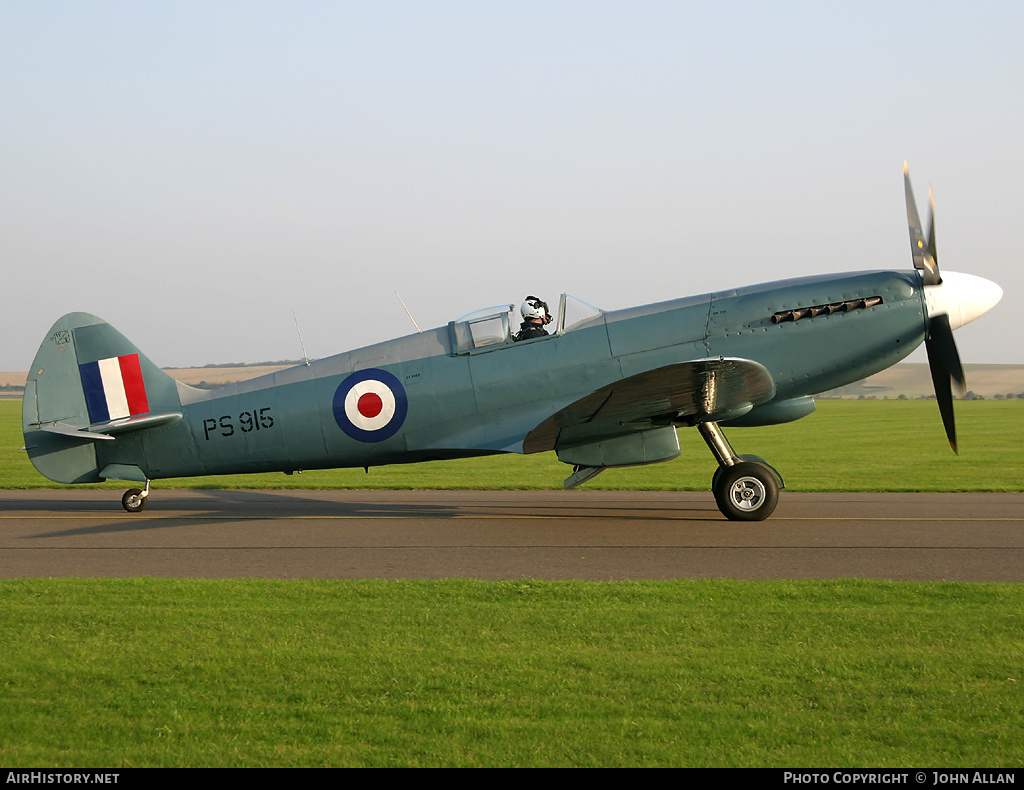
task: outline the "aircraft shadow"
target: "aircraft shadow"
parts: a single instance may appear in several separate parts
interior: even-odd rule
[[[215,520],[219,522],[239,522],[294,518],[423,518],[440,519],[456,517],[461,509],[458,505],[366,502],[338,502],[288,493],[236,490],[201,490],[189,491],[192,496],[161,500],[161,491],[155,490],[143,514],[132,514],[122,511],[117,493],[111,490],[111,501],[77,498],[44,501],[36,498],[3,499],[0,503],[0,512],[45,510],[52,515],[67,514],[69,518],[104,517],[96,509],[110,510],[111,520],[80,527],[38,533],[24,538],[38,539],[135,532],[193,526]]]
[[[174,493],[173,498],[156,488],[144,513],[132,514],[122,511],[116,491],[110,491],[110,500],[75,496],[57,499],[20,498],[0,500],[0,512],[43,510],[59,519],[59,514],[67,514],[68,520],[90,518],[89,525],[26,535],[24,539],[43,539],[185,528],[211,522],[249,522],[296,518],[349,519],[368,518],[425,519],[542,517],[553,519],[605,519],[645,521],[666,519],[694,521],[719,520],[720,516],[710,495],[698,493],[684,503],[657,501],[643,503],[643,497],[615,500],[583,498],[571,491],[566,498],[475,503],[462,499],[449,503],[444,502],[445,491],[436,491],[437,503],[374,500],[375,496],[392,496],[399,492],[360,492],[367,495],[351,502],[322,496],[323,492],[304,493],[294,490],[280,492],[261,490],[198,489]],[[98,510],[111,511],[107,519]],[[658,492],[644,492],[657,497]]]

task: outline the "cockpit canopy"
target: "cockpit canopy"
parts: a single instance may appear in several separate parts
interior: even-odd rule
[[[453,352],[457,354],[468,354],[494,350],[510,346],[521,325],[521,317],[514,304],[490,307],[475,311],[449,323]],[[549,336],[520,341],[524,343],[543,342],[551,338],[604,320],[603,310],[568,294],[561,294],[556,318],[548,328]]]

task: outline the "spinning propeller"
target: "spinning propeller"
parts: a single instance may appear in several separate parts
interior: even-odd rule
[[[1002,295],[1002,290],[998,285],[982,278],[948,271],[943,278],[938,269],[934,222],[934,197],[929,189],[930,215],[927,237],[923,233],[909,177],[909,168],[905,161],[904,168],[905,189],[909,231],[915,268],[921,271],[929,318],[928,335],[925,342],[933,385],[946,434],[952,449],[957,452],[952,390],[954,385],[961,396],[966,390],[966,381],[952,331],[986,312],[998,302]]]

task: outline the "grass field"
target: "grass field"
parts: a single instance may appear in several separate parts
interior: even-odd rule
[[[1008,584],[894,583],[865,580],[745,582],[714,580],[655,582],[312,581],[128,579],[18,579],[0,581],[0,763],[8,767],[279,766],[537,766],[1018,767],[1024,753],[1024,586]],[[947,447],[934,401],[823,401],[815,415],[792,425],[729,432],[737,450],[766,456],[782,470],[791,490],[948,490],[1021,491],[1024,478],[1024,401],[957,402],[961,457]],[[566,468],[549,454],[359,470],[168,481],[157,486],[255,487],[558,488]],[[588,487],[707,489],[714,463],[694,431],[681,431],[682,459],[649,467],[608,471]],[[5,487],[49,487],[22,453],[18,403],[0,402],[0,468]]]
[[[763,456],[783,474],[789,491],[1024,491],[1024,400],[961,401],[956,403],[960,456],[954,455],[947,444],[934,400],[823,400],[814,414],[795,423],[761,428],[737,428],[727,432],[737,452]],[[530,456],[515,455],[373,468],[312,471],[300,475],[266,474],[161,480],[156,488],[263,488],[536,489],[558,489],[570,470],[549,452]],[[592,489],[649,490],[708,490],[716,463],[695,430],[680,430],[681,456],[674,461],[650,466],[608,470],[585,486]],[[0,400],[0,486],[7,488],[48,488],[57,487],[36,472],[21,448],[20,402]],[[110,488],[125,488],[123,481],[100,484]]]
[[[636,583],[247,581],[130,580],[19,580],[0,583],[0,648],[5,656],[0,707],[0,763],[8,767],[281,766],[555,766],[1018,767],[1024,760],[1024,591],[1020,585],[690,581]]]

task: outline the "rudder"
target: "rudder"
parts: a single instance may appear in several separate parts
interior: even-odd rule
[[[28,376],[23,404],[23,430],[28,454],[37,470],[49,479],[63,483],[87,483],[124,475],[101,474],[107,465],[97,445],[116,442],[116,436],[181,419],[181,408],[176,381],[158,368],[118,331],[97,317],[86,313],[71,313],[58,320],[43,340]],[[139,457],[123,468],[134,466],[145,476],[145,458]]]

